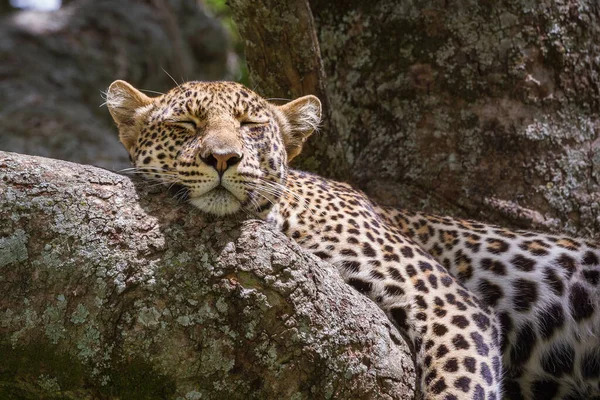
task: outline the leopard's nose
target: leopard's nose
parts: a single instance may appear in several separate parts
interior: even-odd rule
[[[217,172],[221,175],[230,167],[234,166],[240,162],[243,156],[241,153],[237,153],[233,152],[223,154],[219,154],[215,152],[210,154],[206,157],[201,157],[201,160],[206,164],[213,167]]]

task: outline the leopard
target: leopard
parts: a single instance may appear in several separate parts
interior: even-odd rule
[[[545,234],[521,230],[515,231],[491,224],[384,207],[379,212],[435,259],[487,305],[495,309],[501,323],[505,397],[509,399],[600,399],[600,318],[597,312],[600,301],[600,247],[597,242],[560,235]]]
[[[513,230],[469,220],[413,212],[379,204],[348,184],[290,168],[290,162],[300,154],[306,141],[319,127],[322,110],[320,99],[310,94],[282,104],[272,103],[240,83],[191,81],[180,84],[165,93],[151,98],[123,80],[113,81],[106,93],[106,104],[137,173],[167,186],[177,185],[185,190],[188,203],[205,213],[220,218],[242,213],[267,222],[313,255],[336,267],[344,281],[378,305],[405,339],[411,350],[417,378],[415,398],[437,400],[482,399],[581,399],[600,398],[600,318],[598,313],[600,270],[600,250],[595,242],[564,236]]]

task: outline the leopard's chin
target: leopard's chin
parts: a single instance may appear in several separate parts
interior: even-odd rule
[[[222,187],[217,187],[200,196],[190,198],[189,201],[195,207],[206,213],[218,216],[222,216],[237,213],[241,208],[241,202],[228,190]]]

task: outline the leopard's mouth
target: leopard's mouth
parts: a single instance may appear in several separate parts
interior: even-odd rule
[[[219,185],[214,188],[198,196],[190,196],[189,201],[191,204],[205,212],[216,215],[223,215],[235,213],[241,208],[241,201],[228,189],[220,185]]]
[[[206,200],[210,199],[214,201],[225,202],[234,200],[238,201],[237,197],[229,190],[221,185],[220,185],[203,193],[198,195],[194,195],[193,192],[190,192],[190,200],[197,199],[205,198]]]
[[[218,199],[224,199],[235,198],[237,201],[237,197],[229,190],[221,185],[219,185],[208,192],[204,195],[208,195],[210,194],[214,197]]]
[[[168,186],[168,192],[179,199],[190,199],[199,198],[210,195],[211,196],[215,196],[218,198],[227,199],[228,195],[232,196],[237,199],[237,197],[228,189],[221,185],[219,185],[208,191],[199,195],[194,195],[193,190],[185,185],[181,184],[173,184]]]

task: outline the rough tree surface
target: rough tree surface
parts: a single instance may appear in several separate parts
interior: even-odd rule
[[[535,2],[511,1],[499,2],[466,0],[456,2],[383,0],[378,2],[315,0],[262,1],[237,0],[230,2],[242,36],[246,38],[248,62],[259,92],[272,96],[282,96],[282,88],[289,87],[292,96],[314,93],[324,96],[329,109],[321,138],[300,158],[300,167],[353,181],[373,197],[401,207],[481,219],[515,227],[562,231],[594,238],[600,237],[600,58],[600,8],[597,1],[546,0]],[[295,60],[294,70],[298,76],[306,71],[325,80],[299,87],[290,83],[294,75],[286,70],[289,59]],[[315,46],[309,31],[314,25],[319,44]],[[256,27],[253,15],[260,15],[260,28]],[[290,38],[295,38],[302,46],[290,46]]]
[[[141,88],[156,91],[163,91],[176,85],[165,71],[178,81],[197,79],[223,79],[232,77],[229,61],[231,52],[227,34],[219,21],[208,15],[196,0],[102,0],[73,0],[56,12],[17,11],[2,15],[0,22],[0,58],[1,62],[0,101],[0,149],[93,164],[112,169],[129,167],[127,154],[118,141],[114,125],[105,107],[100,107],[103,101],[102,93],[114,79],[125,79]]]
[[[407,349],[384,315],[371,301],[345,285],[333,267],[309,255],[261,221],[208,221],[190,206],[179,204],[161,189],[98,168],[43,158],[0,152],[0,355],[0,399],[118,398],[125,399],[409,399],[414,389],[414,368]]]

